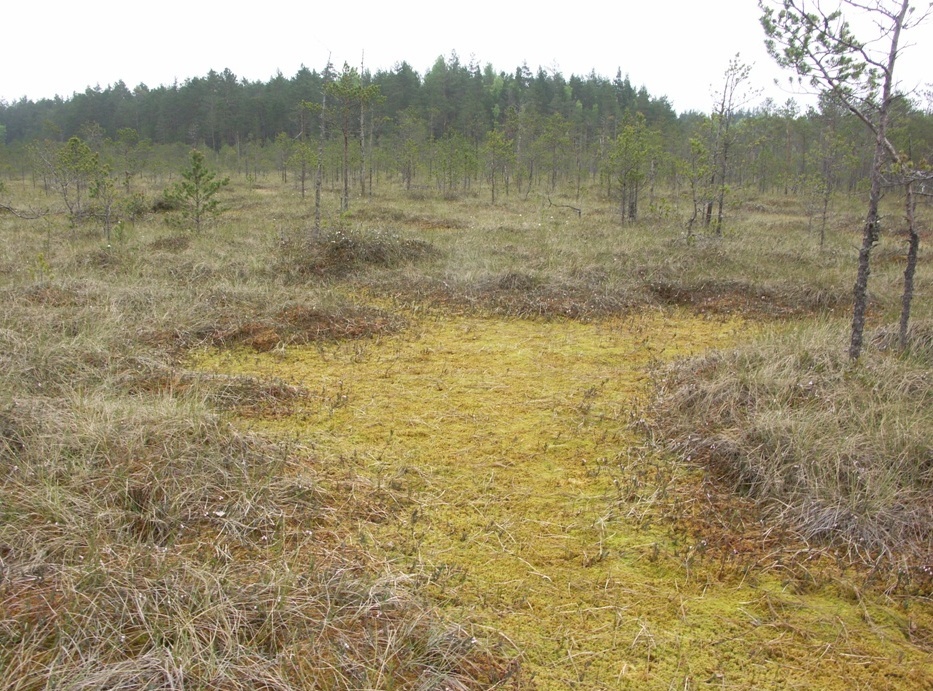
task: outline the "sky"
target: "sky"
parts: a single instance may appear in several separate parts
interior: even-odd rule
[[[655,97],[666,96],[677,112],[710,110],[730,60],[736,56],[752,67],[750,84],[761,91],[751,106],[769,97],[781,105],[790,97],[805,105],[813,100],[787,86],[788,73],[780,70],[766,53],[757,0],[660,0],[572,1],[553,4],[479,0],[468,2],[309,1],[300,3],[220,3],[213,0],[165,0],[151,4],[91,0],[83,1],[9,2],[1,14],[6,31],[0,45],[0,99],[9,103],[23,98],[66,97],[96,85],[102,88],[121,80],[131,89],[142,82],[151,88],[229,68],[240,78],[266,81],[279,72],[291,78],[302,65],[320,72],[329,58],[339,68],[344,62],[376,71],[406,60],[422,76],[440,56],[448,58],[454,50],[463,63],[491,64],[496,71],[512,72],[520,65],[583,76],[593,72],[612,79],[619,69],[637,87],[644,86]],[[904,36],[913,46],[905,51],[896,69],[906,88],[928,88],[933,79],[933,21]]]

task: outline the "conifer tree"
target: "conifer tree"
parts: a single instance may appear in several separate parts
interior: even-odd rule
[[[869,179],[869,198],[858,262],[849,350],[850,360],[860,358],[867,310],[871,252],[879,240],[881,228],[879,209],[885,167],[901,158],[888,136],[890,116],[896,98],[894,68],[900,52],[901,33],[925,18],[912,16],[911,0],[877,0],[866,5],[854,0],[837,3],[805,2],[801,0],[759,0],[763,12],[761,22],[766,34],[768,51],[779,65],[795,71],[800,78],[824,93],[829,93],[865,124],[874,137],[873,161]],[[842,9],[862,14],[877,28],[876,34],[866,39],[856,35]]]
[[[204,159],[204,153],[194,148],[190,154],[190,163],[188,168],[182,172],[182,180],[175,185],[167,194],[169,198],[177,202],[181,207],[183,217],[192,220],[196,231],[200,231],[203,223],[209,218],[216,216],[221,210],[219,201],[216,196],[221,189],[230,183],[229,178],[216,179],[216,173],[207,168]]]

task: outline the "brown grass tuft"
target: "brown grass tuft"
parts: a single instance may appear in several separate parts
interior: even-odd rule
[[[929,419],[933,388],[926,363],[910,357],[895,357],[875,351],[866,355],[861,363],[851,364],[842,352],[843,334],[828,326],[768,335],[745,347],[727,352],[716,352],[675,364],[662,374],[655,414],[657,429],[681,454],[706,464],[721,482],[765,503],[768,511],[799,531],[807,539],[842,544],[852,557],[870,562],[882,558],[888,562],[933,565],[933,421]]]
[[[175,234],[173,235],[158,238],[149,243],[149,247],[154,250],[176,253],[185,251],[191,246],[191,236],[187,234]]]
[[[321,277],[342,277],[371,268],[388,269],[439,257],[441,253],[427,241],[405,238],[393,232],[377,231],[364,232],[335,229],[318,238],[297,238],[285,239],[280,243],[277,270],[284,275],[296,278]]]

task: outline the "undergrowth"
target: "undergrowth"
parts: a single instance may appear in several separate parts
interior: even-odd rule
[[[738,208],[723,237],[686,237],[678,223],[660,217],[619,228],[612,203],[593,194],[577,202],[583,215],[565,214],[533,197],[495,206],[426,190],[410,196],[388,186],[339,215],[335,194],[325,194],[325,231],[312,239],[309,205],[292,188],[260,179],[232,185],[229,211],[205,233],[181,234],[143,200],[160,198],[160,189],[136,189],[137,209],[107,243],[92,222],[70,227],[41,187],[23,178],[7,181],[6,197],[16,209],[51,211],[32,220],[0,214],[0,664],[6,688],[441,689],[534,688],[533,676],[523,672],[522,642],[499,638],[494,621],[476,625],[467,609],[441,611],[438,605],[464,573],[435,562],[427,572],[398,559],[398,553],[357,542],[356,536],[401,524],[411,545],[417,471],[406,457],[406,478],[372,476],[350,452],[325,458],[318,445],[256,434],[262,420],[286,419],[318,401],[319,390],[284,377],[191,371],[184,358],[196,347],[238,348],[250,358],[282,359],[299,345],[323,354],[342,347],[354,366],[366,360],[368,348],[410,334],[425,310],[438,322],[466,314],[593,322],[684,305],[703,317],[723,315],[830,317],[846,310],[853,263],[849,217],[836,218],[821,250],[783,199],[779,219],[762,204]],[[929,537],[922,501],[929,507],[929,470],[920,462],[930,426],[915,401],[930,394],[922,367],[930,279],[923,246],[917,280],[918,330],[912,353],[900,360],[883,333],[878,342],[889,349],[855,370],[833,359],[830,341],[810,350],[819,366],[812,393],[787,371],[812,371],[771,346],[744,356],[767,377],[761,397],[809,398],[844,384],[873,405],[860,416],[885,434],[876,448],[828,418],[822,432],[809,431],[807,453],[849,449],[835,463],[848,495],[821,494],[802,511],[778,510],[788,520],[812,519],[813,535],[847,539],[854,554],[892,553],[906,543],[918,555]],[[597,500],[641,525],[652,525],[660,510],[682,517],[684,508],[661,502],[675,473],[668,463],[620,459],[582,462],[566,485],[574,490],[611,471],[619,483]],[[581,609],[581,630],[624,631],[626,647],[649,674],[662,652],[683,685],[700,681],[679,652],[698,649],[653,622],[649,611]],[[741,653],[780,658],[787,622],[778,588],[751,594],[754,604],[726,611],[732,636],[753,640]],[[659,594],[689,566],[713,552],[700,542],[668,544],[653,533],[626,554],[638,563],[663,563],[648,588]],[[900,244],[886,234],[873,281],[872,320],[890,322],[899,302]],[[574,429],[593,420],[601,382],[585,381],[545,429]],[[571,629],[557,641],[560,679],[582,687],[592,652]],[[855,595],[866,613],[882,611],[910,644],[930,649],[922,593],[901,618]],[[778,425],[741,417],[723,438],[756,432],[749,446],[785,453]],[[681,592],[650,601],[686,619],[691,597],[705,625],[723,620],[699,588],[687,599]],[[826,636],[793,632],[796,653],[818,666]],[[674,435],[686,441],[704,430],[699,408],[687,406]],[[585,570],[610,563],[598,540],[571,554]],[[480,525],[484,545],[507,544],[510,525]],[[340,387],[324,392],[324,408],[338,413],[353,407]],[[728,355],[708,356],[711,369],[736,367]],[[748,557],[741,581],[754,580],[760,561]],[[473,588],[476,599],[494,601],[504,591]],[[589,536],[608,529],[595,521],[574,528]],[[429,351],[418,351],[412,361],[445,365]],[[846,646],[860,663],[872,664],[859,643]],[[658,346],[645,340],[635,350],[647,360]],[[611,584],[613,594],[625,593],[627,572]],[[561,545],[565,539],[542,518],[541,527]],[[759,474],[744,475],[747,488],[763,487]],[[779,477],[785,487],[804,486],[793,474]],[[483,485],[476,496],[479,508],[491,506]],[[345,384],[352,390],[360,368],[349,368]],[[877,447],[901,465],[877,462]],[[747,634],[746,612],[763,626]],[[512,411],[485,422],[494,431]],[[562,593],[577,590],[583,581],[568,579]],[[879,499],[862,484],[880,480]],[[617,413],[598,423],[626,426]],[[478,381],[498,362],[482,361]],[[686,492],[693,514],[703,502]],[[829,632],[847,640],[846,624]],[[231,410],[247,423],[229,425]],[[496,453],[517,446],[509,437]]]
[[[280,240],[276,267],[285,274],[296,278],[321,277],[342,277],[352,273],[374,268],[393,268],[415,262],[440,257],[439,251],[428,242],[404,237],[397,233],[378,229],[367,232],[338,228],[315,234],[307,232],[286,236]]]
[[[869,350],[857,364],[849,361],[836,343],[842,340],[839,323],[776,329],[737,349],[714,352],[675,364],[660,372],[655,418],[658,433],[683,455],[708,465],[723,482],[763,502],[775,519],[790,525],[808,539],[842,544],[854,558],[871,563],[885,562],[925,569],[933,567],[933,384],[929,322],[915,324],[910,349],[902,353],[892,346],[891,329],[879,329],[873,343],[884,348]]]
[[[209,376],[185,369],[180,358],[198,345],[248,345],[255,353],[289,345],[363,339],[397,330],[404,322],[378,308],[361,305],[326,286],[290,285],[270,271],[269,236],[235,232],[225,238],[222,225],[196,237],[161,227],[157,217],[141,221],[108,247],[91,228],[59,229],[51,217],[38,229],[10,216],[2,217],[0,304],[0,668],[7,689],[308,689],[480,689],[512,675],[509,653],[494,653],[472,631],[439,616],[416,583],[382,559],[347,545],[338,525],[343,514],[363,515],[379,503],[369,481],[341,468],[320,468],[312,450],[288,442],[273,443],[228,425],[221,411],[245,406],[264,415],[288,409],[308,394],[301,386],[246,377]]]

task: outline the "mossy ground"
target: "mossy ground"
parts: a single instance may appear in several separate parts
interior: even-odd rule
[[[788,544],[770,553],[762,546],[749,556],[737,537],[731,552],[689,528],[690,516],[710,524],[726,519],[716,497],[704,489],[702,473],[661,455],[639,429],[652,363],[734,343],[750,328],[737,319],[695,317],[681,312],[649,311],[590,323],[412,312],[405,331],[361,340],[258,352],[244,348],[198,353],[194,365],[201,369],[279,379],[308,389],[308,398],[266,411],[245,408],[238,423],[265,434],[290,437],[313,449],[314,462],[333,473],[361,473],[373,483],[368,511],[344,527],[346,542],[383,554],[416,579],[452,620],[474,626],[475,636],[503,642],[503,650],[519,650],[515,687],[549,689],[584,688],[933,688],[933,617],[927,600],[885,596],[836,568],[828,553]],[[768,536],[771,526],[756,525],[754,534]]]

